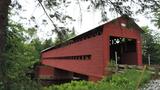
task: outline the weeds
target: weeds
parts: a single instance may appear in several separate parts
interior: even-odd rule
[[[95,83],[88,81],[73,81],[70,83],[68,83],[60,85],[54,85],[47,87],[44,88],[44,90],[135,90],[135,88],[136,88],[139,77],[141,74],[141,72],[140,71],[132,70],[126,70],[125,72],[121,74],[119,73],[115,74],[110,77],[106,77],[100,81],[96,83]],[[148,72],[146,70],[142,79],[142,81],[140,85],[143,86],[144,84],[145,83],[150,80],[151,74]]]

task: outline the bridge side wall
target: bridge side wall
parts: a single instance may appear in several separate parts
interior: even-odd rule
[[[89,78],[91,80],[96,80],[102,78],[103,74],[104,74],[103,69],[103,48],[102,35],[98,35],[100,36],[93,37],[85,40],[80,41],[64,47],[47,51],[47,52],[42,53],[42,58],[41,62],[42,64],[57,68],[68,71],[77,73],[82,74],[93,77],[95,77],[91,79]],[[46,59],[44,58],[51,57],[58,57],[75,56],[80,56],[83,55],[91,55],[90,59],[86,60],[74,59]]]

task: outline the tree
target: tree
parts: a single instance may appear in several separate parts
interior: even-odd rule
[[[71,30],[66,30],[65,28],[61,27],[62,28],[60,32],[59,30],[60,34],[58,34],[57,35],[58,37],[55,39],[54,44],[56,45],[64,42],[74,37],[75,36],[76,36],[74,28]],[[63,34],[63,36],[59,36],[58,35],[61,35],[62,32]]]
[[[0,47],[0,81],[1,79],[0,83],[4,86],[3,89],[9,90],[8,86],[7,85],[8,82],[6,81],[8,81],[6,76],[5,63],[6,61],[4,56],[6,41],[6,36],[7,28],[8,16],[8,12],[9,6],[11,1],[9,0],[0,0],[0,42],[1,40]]]
[[[29,69],[29,67],[33,67],[34,63],[38,62],[40,57],[39,58],[39,53],[42,46],[42,42],[38,39],[32,39],[32,41],[30,42],[28,42],[28,37],[32,37],[28,35],[30,35],[30,32],[28,32],[28,29],[26,29],[20,24],[10,21],[8,26],[6,48],[5,54],[6,58],[5,57],[6,63],[6,76],[8,80],[7,79],[8,84],[7,82],[8,87],[12,89],[13,90],[37,90],[39,86],[36,82],[31,80],[30,77],[27,77],[26,74]],[[4,90],[3,89],[3,87],[0,86],[0,89]],[[4,88],[5,90],[7,89],[5,88]]]
[[[151,64],[159,64],[160,63],[159,59],[160,61],[160,55],[159,57],[160,53],[160,41],[159,43],[160,38],[156,38],[160,36],[160,34],[156,33],[158,34],[153,34],[152,30],[151,30],[147,27],[142,27],[144,31],[143,36],[143,62],[148,64],[148,55],[150,55],[151,60]]]
[[[92,3],[88,6],[91,7],[93,7],[95,9],[99,9],[101,12],[102,16],[102,20],[108,20],[104,18],[108,17],[107,16],[107,11],[118,13],[120,15],[126,14],[127,15],[131,16],[135,14],[136,16],[139,12],[141,14],[143,13],[151,15],[149,14],[151,13],[156,14],[160,12],[160,1],[158,0],[81,0],[84,1]],[[159,21],[160,19],[160,18],[158,19]],[[135,8],[137,9],[132,9]],[[153,16],[152,19],[154,18]]]
[[[158,10],[153,12],[155,14],[153,16],[155,17],[152,19],[152,23],[153,21],[156,27],[157,26],[159,29],[160,27],[160,7]]]
[[[42,2],[40,3],[43,3],[46,8],[50,10],[54,10],[54,7],[59,6],[62,4],[64,4],[64,6],[68,6],[71,4],[69,3],[76,2],[79,6],[80,9],[82,7],[80,6],[84,3],[82,2],[87,2],[91,4],[89,4],[87,9],[97,9],[101,11],[102,16],[102,20],[105,21],[106,21],[108,17],[107,16],[108,9],[110,12],[114,12],[120,15],[126,14],[130,16],[133,14],[142,13],[144,13],[146,10],[149,14],[149,12],[157,12],[155,13],[159,12],[160,6],[160,1],[158,0],[78,0],[74,1],[68,0],[60,0],[56,1],[50,0],[43,0],[45,1],[38,0]],[[136,8],[137,9],[132,9],[132,8]]]
[[[40,52],[44,49],[57,44],[55,43],[57,42],[53,43],[52,39],[45,40],[43,43],[37,36],[35,39],[34,35],[35,33],[29,31],[32,30],[36,30],[33,28],[26,29],[20,24],[16,23],[12,21],[10,21],[7,33],[7,37],[6,52],[6,57],[7,63],[6,61],[7,72],[6,76],[7,76],[9,81],[8,85],[14,90],[20,89],[23,90],[23,89],[28,90],[37,90],[40,85],[33,80],[30,79],[30,77],[27,77],[26,74],[27,71],[30,71],[30,68],[33,68],[35,63],[39,62],[40,60]],[[67,35],[64,40],[66,40],[70,38],[75,35],[74,32],[71,32],[66,34]],[[1,86],[0,88],[1,90]]]

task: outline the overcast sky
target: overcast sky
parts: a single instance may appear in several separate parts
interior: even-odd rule
[[[31,16],[35,16],[36,18],[36,22],[39,26],[40,24],[40,29],[38,31],[38,36],[42,39],[49,38],[47,37],[54,36],[52,37],[56,36],[52,34],[51,30],[53,27],[50,22],[49,20],[48,25],[44,26],[45,25],[41,25],[42,21],[42,19],[47,19],[46,14],[45,16],[44,12],[41,7],[37,6],[37,4],[38,2],[33,1],[35,0],[19,0],[22,6],[25,11],[21,12],[20,15],[27,18],[26,20],[20,20],[19,18],[15,17],[13,17],[14,20],[24,24],[27,27],[34,26],[35,24],[36,23],[31,22],[30,23],[28,22]],[[82,8],[86,8],[87,2],[86,5],[81,5],[82,10],[82,21],[81,23],[80,16],[80,10],[78,5],[72,4],[69,8],[65,9],[67,11],[64,13],[67,13],[75,19],[78,20],[72,23],[71,22],[71,26],[74,26],[77,34],[80,34],[85,32],[103,23],[101,21],[101,16],[99,11],[97,10],[89,12],[87,12],[87,10]],[[156,32],[160,32],[150,21],[150,19],[148,19],[143,15],[137,15],[133,17],[136,19],[136,23],[140,26],[148,26],[152,29],[156,30]],[[108,16],[110,20],[115,18],[118,16],[110,13],[108,13]]]

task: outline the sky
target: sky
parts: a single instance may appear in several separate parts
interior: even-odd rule
[[[53,27],[51,23],[48,19],[44,12],[40,6],[37,6],[37,4],[36,0],[19,0],[20,4],[21,4],[24,11],[22,11],[21,10],[20,15],[26,18],[24,21],[24,19],[20,19],[16,16],[12,17],[13,20],[17,22],[21,23],[26,27],[32,27],[36,24],[40,25],[39,26],[38,32],[38,36],[43,40],[51,37],[54,38],[55,38],[55,34],[53,34],[51,30],[53,29]],[[74,26],[77,36],[78,35],[92,29],[92,28],[96,27],[101,24],[102,24],[101,19],[101,15],[99,11],[97,10],[93,10],[89,12],[86,10],[88,3],[83,3],[83,5],[81,5],[81,11],[78,5],[77,4],[76,6],[74,1],[68,8],[63,9],[65,14],[67,14],[74,18],[77,21],[69,23],[70,24],[69,27],[73,27]],[[150,28],[155,30],[155,32],[160,32],[154,25],[154,24],[150,22],[150,19],[145,17],[145,15],[135,15],[137,16],[132,16],[136,19],[136,23],[140,26],[149,26]],[[111,20],[117,17],[117,15],[116,14],[108,13],[109,20]],[[36,17],[36,22],[28,22],[30,21],[30,17],[31,17],[34,16]],[[43,19],[47,19],[48,20],[48,24],[46,25],[42,25],[42,21]]]

